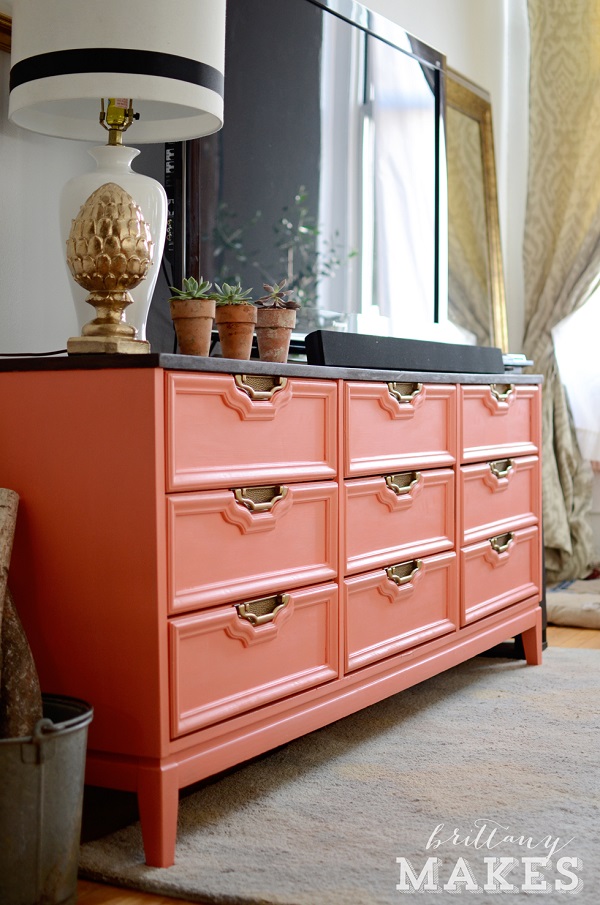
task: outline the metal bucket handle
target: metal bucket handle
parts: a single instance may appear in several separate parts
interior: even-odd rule
[[[69,699],[56,696],[47,696],[60,704],[70,704],[79,709],[78,713],[59,722],[55,722],[48,717],[44,717],[37,721],[33,729],[32,736],[24,740],[21,745],[21,758],[24,763],[42,763],[48,761],[54,754],[55,745],[52,743],[58,734],[63,735],[69,732],[78,730],[91,721],[93,714],[93,709],[85,702],[75,698]]]

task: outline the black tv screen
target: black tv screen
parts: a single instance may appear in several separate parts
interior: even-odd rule
[[[182,159],[185,178],[177,185],[185,194],[185,237],[175,231],[170,254],[184,275],[195,273],[214,282],[240,282],[258,297],[264,284],[286,280],[301,302],[297,330],[298,338],[317,328],[398,336],[418,336],[418,322],[434,323],[439,317],[440,277],[440,224],[444,221],[443,56],[353,0],[228,0],[225,81],[225,125],[220,132],[187,144]]]

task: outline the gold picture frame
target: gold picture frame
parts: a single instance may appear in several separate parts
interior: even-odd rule
[[[0,51],[10,52],[11,48],[11,40],[12,18],[0,12]]]
[[[447,71],[446,92],[447,113],[452,109],[477,125],[481,159],[469,175],[474,180],[482,180],[482,184],[473,187],[482,192],[484,228],[485,234],[482,238],[487,267],[488,297],[486,304],[491,305],[491,311],[483,313],[490,318],[492,344],[508,353],[508,335],[503,260],[501,246],[491,103],[489,93],[449,67]],[[449,219],[453,215],[449,197]]]

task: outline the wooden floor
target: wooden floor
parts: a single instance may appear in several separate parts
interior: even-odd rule
[[[549,646],[600,649],[600,630],[584,629],[580,628],[556,626],[548,626],[547,631],[547,639]]]
[[[181,899],[174,899],[170,897],[151,895],[139,892],[134,892],[80,880],[78,884],[78,905],[194,905]],[[594,630],[566,627],[548,626],[547,633],[548,646],[600,649],[600,630]]]

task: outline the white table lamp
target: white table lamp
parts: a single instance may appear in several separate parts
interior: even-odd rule
[[[74,279],[73,294],[82,336],[68,340],[68,352],[148,352],[145,336],[146,320],[164,248],[167,214],[167,197],[161,184],[131,170],[131,162],[140,151],[122,144],[122,134],[130,125],[136,143],[184,141],[217,131],[222,125],[225,40],[225,0],[104,0],[100,5],[80,0],[13,0],[9,119],[19,126],[51,136],[92,141],[103,135],[99,117],[108,131],[108,144],[90,151],[96,162],[96,171],[73,178],[65,187],[61,200],[61,229],[67,248],[67,260]],[[96,318],[89,323],[89,309],[86,300],[96,307]],[[101,198],[90,198],[102,186]]]

